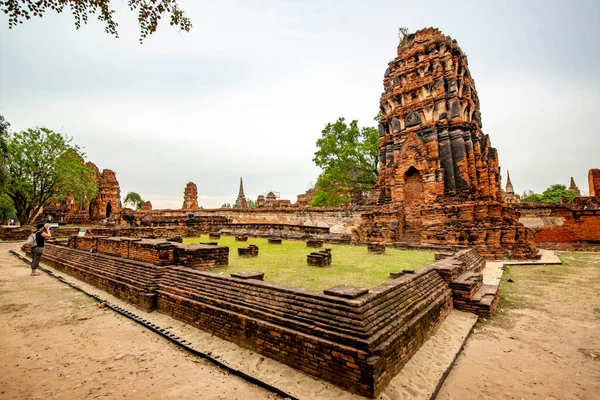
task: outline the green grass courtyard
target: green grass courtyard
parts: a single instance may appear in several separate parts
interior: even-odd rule
[[[432,263],[435,259],[432,252],[422,251],[387,249],[384,255],[369,254],[365,246],[336,245],[324,243],[324,248],[332,248],[332,265],[328,268],[321,268],[307,265],[306,256],[310,253],[321,249],[308,248],[304,241],[283,240],[281,244],[269,244],[267,238],[255,238],[249,237],[247,242],[237,242],[233,236],[223,236],[218,240],[209,239],[207,234],[197,238],[185,238],[183,243],[217,242],[221,246],[229,246],[229,265],[210,271],[219,274],[228,275],[235,272],[258,271],[265,273],[264,281],[314,291],[320,291],[340,284],[368,288],[375,287],[389,280],[389,272],[398,272],[404,269],[415,269]],[[246,247],[251,244],[258,245],[260,254],[255,258],[245,258],[238,256],[237,248]]]

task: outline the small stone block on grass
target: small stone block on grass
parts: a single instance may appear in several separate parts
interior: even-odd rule
[[[220,233],[216,232],[210,232],[209,235],[209,239],[220,239],[221,235]]]
[[[316,248],[322,248],[323,246],[323,240],[312,239],[308,239],[306,243],[307,245],[307,247]]]
[[[238,248],[238,255],[242,257],[250,258],[258,256],[259,250],[258,246],[254,245],[250,245],[246,248]]]
[[[386,249],[385,245],[377,243],[368,243],[367,247],[368,251],[368,253],[373,254],[385,254],[386,250]]]
[[[307,264],[311,266],[326,267],[330,267],[332,258],[331,255],[331,249],[328,248],[317,252],[311,252],[307,257]]]
[[[247,271],[246,272],[232,273],[230,277],[242,279],[247,279],[264,280],[264,272],[251,271]]]
[[[269,238],[268,241],[269,244],[282,244],[282,239],[280,238]]]
[[[235,240],[238,241],[244,241],[244,242],[248,240],[248,237],[245,235],[237,235],[239,236],[235,236]]]

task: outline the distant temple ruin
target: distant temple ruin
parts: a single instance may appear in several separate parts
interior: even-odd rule
[[[120,186],[117,180],[115,172],[109,169],[105,169],[101,172],[95,164],[91,162],[84,163],[89,169],[94,177],[97,189],[97,194],[95,198],[90,201],[83,203],[70,194],[62,201],[52,199],[40,214],[40,218],[57,222],[74,223],[86,223],[118,216],[121,210]]]
[[[248,208],[247,200],[244,193],[243,185],[243,181],[241,177],[240,178],[240,185],[238,195],[236,199],[235,206],[235,208]]]
[[[507,170],[507,182],[504,196],[503,197],[505,202],[510,204],[514,204],[522,202],[521,201],[520,196],[514,192],[514,189],[511,181],[510,178],[509,172]]]
[[[199,208],[198,203],[198,195],[197,188],[196,184],[192,182],[188,182],[184,190],[184,201],[182,206],[182,210],[196,210]]]
[[[390,62],[384,76],[384,91],[380,101],[381,117],[379,126],[380,146],[380,172],[377,185],[377,208],[363,215],[363,222],[356,232],[360,241],[420,243],[475,246],[485,258],[534,258],[538,255],[531,231],[518,222],[518,212],[502,201],[500,169],[497,152],[491,145],[489,137],[483,133],[478,95],[464,54],[456,42],[436,29],[428,28],[404,37],[398,48],[398,56]]]

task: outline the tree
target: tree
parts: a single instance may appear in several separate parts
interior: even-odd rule
[[[232,208],[231,204],[229,203],[223,203],[221,207],[222,208]]]
[[[144,205],[144,201],[138,193],[134,192],[128,192],[124,199],[124,205],[128,205],[132,207],[136,210],[141,210],[143,203]]]
[[[9,179],[4,188],[4,192],[11,200],[16,210],[17,216],[22,225],[31,223],[42,209],[48,202],[51,197],[64,198],[67,194],[71,194],[77,199],[90,201],[97,193],[94,171],[85,166],[83,162],[84,154],[78,146],[71,143],[72,139],[46,128],[34,128],[9,135],[7,144]]]
[[[572,202],[577,195],[575,191],[567,189],[566,185],[558,184],[553,184],[546,189],[541,195],[535,193],[531,191],[524,192],[521,201],[524,202],[546,202],[555,203],[568,202]]]
[[[350,195],[348,190],[346,187],[342,187],[338,181],[327,173],[323,173],[319,178],[315,187],[315,193],[311,205],[317,207],[334,207],[347,205],[350,201]]]
[[[524,191],[522,196],[521,197],[521,201],[524,202],[541,202],[542,195],[535,193],[530,190],[526,190],[528,191]]]
[[[114,10],[110,7],[110,0],[0,0],[0,10],[9,15],[8,23],[10,29],[34,17],[42,17],[46,11],[51,10],[62,13],[67,5],[74,16],[76,29],[80,28],[82,23],[87,24],[89,15],[96,14],[101,22],[106,23],[105,32],[118,37],[117,24],[113,19]],[[131,11],[137,11],[140,28],[140,44],[149,35],[155,32],[160,19],[164,16],[170,18],[170,26],[177,26],[183,31],[189,32],[192,27],[190,19],[184,16],[184,11],[180,9],[177,0],[128,0],[127,3]]]
[[[247,207],[250,208],[256,208],[256,201],[251,199],[248,199],[247,202]]]
[[[5,120],[3,115],[0,115],[0,188],[6,185],[8,181],[9,176],[8,167],[8,137],[10,124]]]
[[[313,206],[330,206],[341,205],[342,199],[347,198],[355,202],[366,192],[372,190],[376,184],[378,173],[379,140],[377,130],[372,127],[364,127],[359,130],[357,120],[353,120],[348,126],[343,118],[339,118],[334,124],[328,123],[322,133],[322,137],[317,140],[317,149],[313,161],[324,171],[316,185],[315,196],[312,203]]]
[[[12,219],[13,220],[18,220],[15,209],[12,202],[9,198],[4,195],[0,195],[0,224],[5,224]]]

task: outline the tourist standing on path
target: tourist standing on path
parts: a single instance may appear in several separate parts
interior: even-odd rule
[[[36,272],[43,253],[45,238],[51,237],[50,229],[49,224],[38,223],[37,227],[36,238],[36,246],[31,249],[33,259],[31,265],[31,276],[36,276],[41,274]]]

